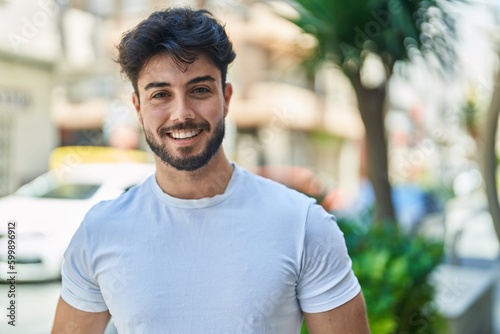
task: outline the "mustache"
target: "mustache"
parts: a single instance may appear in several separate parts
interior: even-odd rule
[[[203,121],[198,123],[196,123],[192,121],[187,121],[189,122],[180,123],[170,126],[161,128],[159,131],[159,135],[164,135],[171,132],[175,131],[188,130],[200,130],[200,129],[208,131],[210,130],[210,125],[207,121]]]

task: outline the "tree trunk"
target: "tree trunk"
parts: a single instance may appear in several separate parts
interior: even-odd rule
[[[488,110],[486,118],[484,137],[483,165],[482,169],[489,209],[493,222],[498,240],[500,241],[500,205],[498,200],[497,183],[496,177],[497,169],[496,149],[495,149],[497,129],[500,111],[500,70],[498,74],[495,87],[491,98],[491,102]]]
[[[359,110],[365,127],[368,154],[367,165],[367,173],[375,194],[376,201],[375,206],[375,215],[377,223],[384,222],[395,222],[395,214],[392,200],[391,187],[388,176],[388,153],[384,122],[386,91],[386,85],[384,84],[379,87],[372,89],[365,88],[362,84],[360,74],[349,76],[356,92]]]

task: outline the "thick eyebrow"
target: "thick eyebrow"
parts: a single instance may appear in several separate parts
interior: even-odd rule
[[[215,78],[210,75],[205,75],[207,76],[202,76],[194,78],[189,81],[188,81],[187,85],[191,85],[206,81],[215,82],[216,80]],[[146,85],[144,89],[147,90],[152,88],[171,87],[171,84],[167,82],[151,82]]]
[[[215,78],[210,75],[205,75],[207,76],[202,76],[191,79],[187,84],[187,85],[191,85],[202,82],[208,81],[215,82],[216,80]]]
[[[166,82],[151,82],[146,85],[144,89],[147,90],[152,88],[169,87],[171,86],[171,84]]]

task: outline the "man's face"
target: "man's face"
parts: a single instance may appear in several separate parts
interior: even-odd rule
[[[133,100],[145,133],[147,142],[154,153],[165,163],[179,170],[194,171],[206,165],[219,149],[224,136],[224,119],[227,114],[228,105],[232,92],[232,87],[228,83],[223,90],[219,69],[204,56],[200,56],[193,64],[178,66],[167,53],[162,53],[152,58],[141,71],[137,84],[140,100],[134,93]]]

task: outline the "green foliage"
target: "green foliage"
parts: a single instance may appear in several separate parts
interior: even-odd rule
[[[431,53],[437,56],[443,66],[448,66],[454,55],[449,43],[454,29],[454,24],[450,17],[446,15],[446,11],[440,10],[436,0],[352,0],[348,1],[338,0],[295,0],[290,2],[299,13],[299,18],[287,18],[305,32],[315,36],[318,42],[318,47],[311,63],[318,63],[322,60],[329,59],[340,65],[348,75],[358,73],[367,51],[378,54],[390,71],[396,61],[409,59],[410,50],[420,50],[424,53]]]
[[[397,333],[438,333],[443,324],[432,305],[434,292],[433,287],[428,281],[429,275],[441,261],[443,256],[443,243],[429,240],[419,236],[402,234],[394,224],[373,224],[369,226],[350,221],[339,220],[339,225],[344,233],[347,247],[353,263],[353,269],[361,285],[366,302],[371,331],[376,334]],[[307,333],[305,325],[300,333]]]
[[[421,237],[404,234],[397,229],[397,225],[389,224],[377,224],[364,229],[352,222],[342,221],[338,224],[344,232],[347,246],[353,261],[353,269],[359,279],[366,301],[372,333],[392,333],[396,332],[419,333],[431,333],[435,332],[429,322],[437,316],[429,306],[433,298],[433,288],[428,281],[429,275],[441,261],[443,256],[443,244],[425,239]]]

